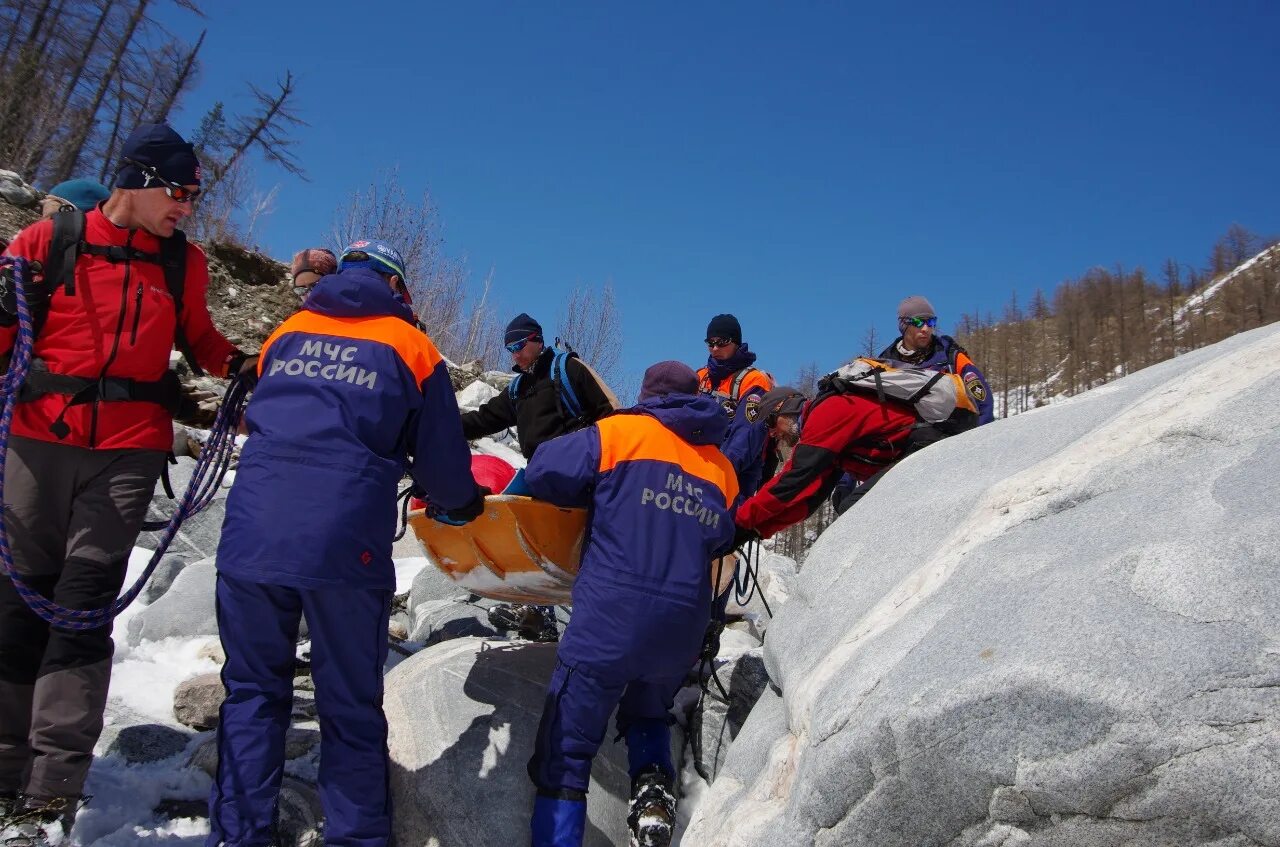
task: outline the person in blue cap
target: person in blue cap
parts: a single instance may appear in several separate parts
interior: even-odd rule
[[[275,843],[274,824],[292,705],[296,642],[302,614],[308,622],[321,742],[318,779],[328,844],[385,847],[392,836],[386,720],[382,709],[383,669],[388,653],[387,626],[395,580],[392,552],[398,483],[406,471],[451,524],[472,521],[482,512],[485,490],[475,483],[447,367],[431,340],[413,325],[411,311],[396,292],[403,283],[403,260],[386,242],[361,239],[344,250],[339,270],[317,281],[298,312],[285,321],[263,345],[259,383],[245,414],[248,436],[228,500],[217,557],[216,613],[226,658],[221,677],[228,693],[220,711],[217,772],[211,796],[209,847],[254,847]]]
[[[42,217],[48,217],[59,211],[70,207],[86,213],[110,197],[110,190],[105,186],[95,181],[82,178],[64,181],[52,187],[42,204]]]

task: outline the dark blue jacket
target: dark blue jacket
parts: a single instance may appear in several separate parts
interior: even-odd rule
[[[706,396],[674,394],[642,402],[630,410],[606,417],[589,428],[544,443],[526,469],[526,480],[536,497],[564,506],[586,506],[592,511],[577,584],[602,583],[693,605],[703,603],[709,596],[708,564],[715,552],[728,548],[733,536],[731,510],[739,494],[733,468],[719,450],[728,420],[717,402]]]
[[[468,504],[478,495],[446,365],[430,340],[412,324],[412,314],[380,275],[362,267],[324,277],[311,291],[302,310],[279,327],[262,348],[259,383],[245,414],[249,432],[229,498],[217,562],[219,570],[243,579],[306,588],[351,587],[378,589],[395,588],[391,551],[396,522],[396,486],[407,469],[436,505],[448,511]]]

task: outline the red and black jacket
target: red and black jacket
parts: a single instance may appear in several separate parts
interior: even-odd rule
[[[734,521],[742,528],[754,530],[765,538],[808,517],[824,502],[844,472],[864,481],[902,458],[918,418],[910,406],[894,401],[881,402],[867,396],[852,393],[822,396],[808,404],[802,417],[802,427],[799,441],[782,471],[739,507]]]
[[[214,327],[207,308],[208,269],[203,250],[188,243],[182,314],[178,316],[160,264],[132,258],[115,263],[103,256],[82,253],[76,262],[73,294],[59,284],[52,291],[47,317],[32,351],[51,373],[95,380],[113,378],[158,383],[167,371],[179,321],[198,365],[215,375],[224,377],[236,348]],[[171,412],[155,402],[131,400],[97,400],[72,405],[67,394],[48,393],[17,405],[12,426],[14,435],[93,449],[143,448],[169,451],[173,445]],[[142,254],[159,254],[160,239],[144,230],[119,228],[95,208],[85,215],[84,239],[88,244],[125,247]],[[5,254],[45,263],[52,236],[52,221],[43,220],[18,233]],[[0,351],[11,352],[17,332],[16,326],[0,328]],[[53,423],[60,418],[70,430],[60,439],[54,432]]]

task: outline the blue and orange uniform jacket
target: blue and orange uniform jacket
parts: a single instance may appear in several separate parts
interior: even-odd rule
[[[636,648],[632,634],[649,629],[653,614],[672,618],[671,643],[695,652],[709,615],[711,596],[709,564],[714,556],[730,547],[734,532],[732,510],[739,495],[734,469],[719,450],[728,421],[718,402],[707,396],[674,394],[643,401],[632,409],[606,417],[589,428],[543,443],[527,466],[526,480],[536,497],[561,505],[590,508],[590,520],[573,595],[576,627],[570,626],[559,652],[567,661],[623,662]],[[680,662],[694,659],[691,655],[677,657]]]
[[[264,344],[259,365],[260,380],[245,415],[249,433],[230,494],[217,560],[218,570],[240,579],[309,589],[339,587],[395,590],[391,550],[396,524],[396,488],[406,469],[435,504],[445,510],[463,507],[478,495],[446,365],[430,340],[412,324],[412,314],[380,275],[362,267],[323,277],[310,292],[303,310],[286,320]]]

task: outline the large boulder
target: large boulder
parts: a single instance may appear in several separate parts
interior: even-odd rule
[[[782,697],[766,693],[743,728],[691,825],[685,843],[703,845],[1047,845],[1051,846],[1280,845],[1280,582],[1275,575],[1280,526],[1273,513],[1280,470],[1280,326],[1256,330],[1132,375],[1096,391],[947,440],[906,460],[820,538],[765,641],[765,664]]]
[[[29,208],[34,206],[41,200],[38,192],[24,181],[20,175],[12,171],[6,170],[0,170],[0,199],[11,205],[23,208]]]
[[[175,578],[171,588],[151,605],[140,610],[128,620],[128,644],[135,646],[145,640],[157,641],[169,637],[181,637],[185,638],[218,635],[215,607],[216,566],[213,558],[187,565]]]
[[[528,843],[534,792],[526,771],[555,658],[555,644],[515,644],[467,638],[436,645],[399,664],[386,678],[385,706],[389,727],[396,842],[401,847],[448,847],[465,844],[475,847],[501,847]],[[612,743],[612,722],[609,736],[595,760],[588,800],[587,847],[626,844],[629,785],[624,745]],[[677,751],[682,740],[674,733]]]

